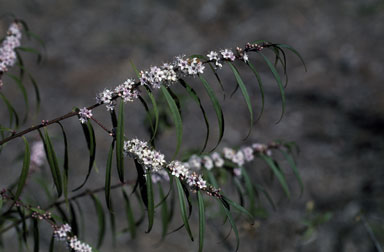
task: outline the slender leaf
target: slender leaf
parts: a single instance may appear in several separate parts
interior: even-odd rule
[[[37,219],[33,219],[32,222],[33,230],[34,246],[34,252],[39,252],[39,232],[38,221]]]
[[[275,175],[280,183],[287,197],[290,198],[290,194],[289,189],[287,183],[283,174],[280,170],[275,164],[273,160],[269,157],[263,154],[260,154],[261,158],[265,161],[272,170]]]
[[[24,120],[25,122],[28,115],[29,108],[29,104],[27,92],[23,84],[21,79],[18,77],[12,74],[7,73],[7,77],[8,76],[16,83],[22,94],[24,99],[26,110],[26,114]]]
[[[238,251],[240,243],[238,231],[236,224],[233,219],[229,208],[228,201],[227,203],[224,199],[220,199],[222,200],[220,201],[222,205],[226,215],[229,221],[236,238],[236,251]]]
[[[295,175],[297,180],[298,180],[300,187],[300,193],[302,194],[304,189],[304,185],[301,178],[300,174],[298,170],[295,162],[292,156],[290,155],[285,151],[281,149],[279,149],[282,153],[288,162],[293,171]]]
[[[136,235],[136,225],[133,213],[133,210],[132,210],[130,201],[128,195],[124,189],[122,189],[123,196],[124,198],[126,214],[128,222],[129,229],[131,233],[131,238],[134,239]]]
[[[201,153],[205,150],[208,142],[210,130],[209,126],[209,122],[204,108],[202,105],[201,101],[195,90],[187,83],[182,79],[179,79],[180,84],[184,87],[192,98],[199,106],[204,118],[206,129],[206,135],[203,147],[200,152]]]
[[[25,145],[25,150],[23,163],[22,170],[20,176],[18,180],[17,191],[16,189],[15,199],[18,199],[25,185],[27,177],[28,177],[30,164],[30,148],[28,142],[24,136],[21,138],[23,138]]]
[[[146,173],[146,185],[147,189],[148,205],[147,209],[148,215],[148,228],[146,232],[147,233],[149,233],[151,230],[153,226],[154,216],[154,203],[153,188],[151,175],[148,171],[148,173]]]
[[[265,102],[263,86],[262,81],[260,75],[257,71],[253,64],[249,61],[248,61],[247,65],[249,66],[255,75],[258,82],[259,87],[261,96],[261,103],[262,101],[261,109],[260,113],[257,119],[255,120],[258,121],[260,119],[263,113],[264,109],[264,100]]]
[[[149,88],[146,87],[145,89],[147,92],[149,98],[150,98],[152,105],[155,118],[155,124],[153,128],[153,134],[151,139],[150,142],[153,142],[156,136],[158,130],[159,120],[159,112],[156,100],[153,95]]]
[[[179,178],[175,178],[176,182],[177,189],[179,198],[180,207],[181,215],[184,225],[185,228],[189,236],[192,241],[194,240],[192,233],[190,229],[185,203],[184,192],[182,184]]]
[[[85,137],[87,142],[87,146],[89,151],[89,162],[88,171],[85,179],[81,185],[74,189],[72,190],[76,191],[82,188],[86,183],[90,175],[95,162],[96,146],[96,142],[94,130],[92,125],[90,121],[88,120],[86,124],[81,124],[83,131]]]
[[[148,208],[148,195],[146,182],[144,169],[141,164],[136,161],[138,160],[134,160],[135,165],[138,175],[135,187],[134,188],[132,194],[136,189],[138,184],[140,190],[141,198],[146,208]]]
[[[37,58],[37,62],[40,63],[42,60],[42,54],[37,50],[33,48],[25,47],[17,47],[17,50],[29,53],[36,54]]]
[[[97,197],[93,194],[91,194],[91,197],[95,207],[98,219],[98,224],[99,228],[98,235],[98,239],[97,248],[99,249],[103,242],[104,237],[105,233],[105,218],[103,209],[101,204]]]
[[[246,137],[247,139],[250,134],[253,126],[253,111],[252,106],[247,89],[237,69],[232,63],[228,62],[229,65],[235,76],[237,83],[241,90],[245,101],[247,105],[250,116],[250,128]]]
[[[272,198],[267,191],[268,190],[266,190],[260,185],[254,183],[255,192],[256,191],[261,191],[267,199],[270,204],[275,211],[276,209],[276,205],[275,205],[273,200]]]
[[[280,76],[273,64],[270,61],[262,52],[259,52],[259,53],[263,58],[266,62],[272,73],[277,83],[280,90],[281,97],[282,101],[282,112],[280,117],[277,123],[280,122],[285,112],[285,102],[286,104],[284,89]]]
[[[4,102],[7,107],[9,113],[10,119],[9,118],[10,126],[9,126],[10,128],[13,122],[13,116],[15,116],[15,125],[17,129],[19,125],[19,119],[18,115],[16,111],[12,105],[6,97],[0,91],[0,96]]]
[[[124,138],[124,103],[122,99],[121,99],[119,107],[118,122],[118,124],[116,130],[116,153],[117,169],[120,181],[123,183],[124,181],[124,158],[123,154]]]
[[[108,153],[107,165],[106,166],[105,185],[105,198],[107,206],[111,213],[111,199],[110,195],[111,189],[111,175],[112,165],[113,153],[114,145],[115,141],[113,140]]]
[[[213,149],[215,149],[221,141],[224,133],[224,118],[221,106],[218,101],[213,90],[209,84],[204,78],[203,76],[199,75],[199,77],[203,84],[210,98],[212,103],[217,117],[219,129],[219,137],[218,141],[216,145]]]
[[[253,215],[255,212],[255,196],[253,188],[253,184],[247,172],[244,168],[245,167],[241,167],[241,171],[242,177],[243,177],[245,182],[245,186],[249,200],[250,207],[250,211]]]
[[[166,197],[164,194],[162,187],[160,183],[158,183],[159,187],[159,196],[161,200],[163,202],[161,205],[161,210],[162,228],[162,239],[164,239],[167,233],[169,224],[169,218],[168,205],[166,201]],[[164,202],[163,200],[164,198]]]
[[[57,122],[59,125],[62,131],[64,142],[64,152],[63,175],[63,186],[64,196],[67,208],[67,210],[69,206],[68,195],[68,175],[69,170],[68,151],[68,145],[67,138],[63,125],[59,122]]]
[[[176,129],[177,140],[177,144],[175,152],[172,158],[173,159],[175,158],[179,151],[181,146],[182,136],[183,132],[181,116],[175,101],[172,97],[167,88],[161,85],[161,89],[164,96],[167,101],[174,121]]]
[[[197,194],[199,209],[199,252],[202,252],[203,250],[204,241],[205,233],[205,209],[203,197],[200,191],[198,191]]]
[[[245,215],[253,222],[254,222],[254,216],[248,211],[243,207],[235,202],[226,197],[223,196],[223,197],[225,200],[227,202],[237,210]]]
[[[302,57],[299,52],[292,47],[286,44],[277,44],[276,46],[280,48],[285,48],[291,51],[299,58],[302,63],[304,67],[306,72],[307,72],[307,68],[303,58]]]
[[[71,232],[78,237],[79,237],[79,227],[76,212],[74,208],[73,202],[70,202],[70,225],[72,229],[72,231]],[[63,211],[62,211],[63,213],[65,212]]]
[[[36,81],[31,74],[28,73],[28,76],[34,88],[36,99],[36,110],[39,111],[41,101],[39,89]]]

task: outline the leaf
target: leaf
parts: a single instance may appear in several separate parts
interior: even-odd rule
[[[177,140],[177,144],[175,152],[172,158],[173,160],[176,157],[179,151],[181,144],[183,131],[182,124],[181,116],[175,101],[172,97],[168,90],[163,86],[161,86],[161,89],[164,96],[167,101],[174,121],[176,129]]]
[[[44,148],[46,153],[46,155],[50,168],[52,177],[58,194],[58,197],[60,197],[62,193],[62,182],[60,170],[59,168],[57,159],[51,142],[48,133],[47,129],[44,126],[44,137],[42,134],[40,130],[39,129],[39,133],[44,144]]]
[[[253,111],[252,106],[247,89],[240,75],[238,70],[236,68],[232,63],[228,62],[229,65],[235,76],[237,83],[241,90],[245,101],[247,105],[250,116],[250,128],[247,135],[245,139],[248,138],[251,132],[253,125]]]
[[[199,106],[204,118],[206,129],[206,135],[205,139],[204,144],[200,152],[201,153],[205,150],[208,142],[210,130],[209,126],[209,122],[204,108],[202,105],[201,101],[195,90],[182,79],[179,79],[180,84],[186,89],[188,93],[192,98]]]
[[[253,215],[255,212],[255,197],[253,188],[253,184],[247,172],[244,168],[245,167],[241,167],[241,171],[242,177],[243,177],[245,182],[245,186],[249,200],[250,207],[250,211]]]
[[[284,88],[282,84],[280,76],[276,69],[267,57],[261,52],[259,52],[259,53],[263,58],[266,62],[272,73],[279,87],[282,101],[282,111],[281,115],[279,119],[276,123],[280,122],[285,112],[285,105],[286,101],[285,99]]]
[[[70,213],[71,217],[70,222],[70,226],[72,227],[72,231],[71,232],[78,237],[79,237],[79,228],[77,218],[77,216],[72,202],[70,202]]]
[[[98,233],[98,239],[97,248],[99,249],[103,242],[104,237],[105,233],[105,218],[103,209],[101,204],[97,197],[93,194],[90,195],[93,201],[96,211],[98,219],[99,232]]]
[[[229,207],[228,202],[227,202],[222,198],[221,197],[220,201],[222,205],[226,215],[234,232],[236,239],[236,250],[234,251],[238,251],[240,243],[238,231],[236,224],[233,219]]]
[[[187,213],[185,203],[184,192],[183,187],[179,178],[176,178],[175,177],[178,194],[180,206],[181,215],[184,225],[185,228],[189,236],[192,241],[194,240],[192,233],[190,229]]]
[[[149,233],[151,230],[153,226],[154,216],[154,203],[153,188],[151,175],[148,171],[145,176],[146,176],[146,184],[148,201],[148,205],[147,209],[148,215],[148,228],[146,232],[147,233]]]
[[[6,97],[0,91],[0,96],[4,102],[7,107],[9,114],[10,117],[9,122],[10,122],[9,127],[11,127],[13,122],[13,116],[15,116],[15,125],[17,129],[19,125],[19,119],[18,115],[16,111],[12,105]]]
[[[118,119],[118,124],[116,130],[116,153],[117,169],[120,181],[124,184],[124,158],[123,154],[124,140],[124,104],[123,100],[120,101]]]
[[[203,197],[200,191],[198,191],[197,194],[199,209],[199,252],[202,252],[203,250],[204,239],[205,233],[205,215],[204,202]]]
[[[266,190],[260,185],[254,183],[254,187],[256,191],[261,191],[267,199],[268,201],[271,205],[274,210],[276,210],[276,207],[272,198]]]
[[[255,120],[258,121],[260,119],[263,113],[264,109],[264,99],[265,101],[264,95],[263,86],[261,78],[259,74],[253,65],[249,60],[247,64],[249,66],[255,75],[258,82],[259,87],[261,95],[262,104],[260,113],[257,119]]]
[[[216,97],[214,92],[209,84],[204,78],[203,76],[199,75],[199,77],[203,84],[210,98],[212,103],[217,117],[219,129],[219,137],[218,141],[216,145],[212,150],[213,150],[218,146],[222,139],[224,132],[224,118],[221,106],[218,101]]]
[[[115,214],[113,206],[113,201],[110,202],[109,212],[109,216],[110,224],[112,239],[112,244],[115,249],[116,245],[116,225]]]
[[[30,164],[30,148],[28,142],[24,136],[21,138],[23,138],[25,145],[25,150],[23,164],[21,173],[19,178],[16,192],[15,197],[15,199],[18,199],[25,185],[27,177],[28,177]]]
[[[92,169],[94,165],[96,149],[96,141],[95,137],[94,130],[90,121],[88,120],[85,124],[81,124],[83,131],[85,137],[87,142],[87,146],[89,151],[89,162],[88,171],[85,179],[81,185],[74,189],[72,191],[76,191],[82,188],[86,183],[91,173]]]
[[[136,235],[136,225],[135,220],[133,214],[133,213],[128,195],[124,189],[122,189],[123,196],[124,198],[126,214],[128,222],[129,229],[131,233],[131,238],[134,239]]]
[[[151,129],[149,130],[151,130],[150,135],[151,133],[151,139],[154,137],[153,136],[154,132],[154,128],[151,116],[150,110],[148,106],[148,105],[143,97],[139,95],[138,97],[140,101],[144,107],[146,111],[146,113],[149,123]],[[153,141],[151,140],[152,144],[153,144]]]
[[[32,76],[32,75],[28,73],[28,76],[34,88],[36,99],[36,110],[39,111],[41,101],[39,89],[36,81]]]
[[[283,174],[282,173],[276,166],[273,160],[269,157],[263,154],[260,154],[261,158],[265,161],[272,170],[275,175],[279,181],[287,197],[290,198],[290,194],[289,189]]]
[[[39,232],[38,221],[35,219],[32,220],[33,230],[34,246],[34,252],[39,252]]]
[[[54,252],[55,246],[54,247],[55,241],[55,239],[53,235],[52,235],[49,246],[49,252]]]
[[[25,122],[28,116],[29,106],[29,104],[27,92],[23,84],[21,79],[16,76],[12,74],[7,73],[6,75],[10,77],[10,78],[14,80],[21,92],[23,96],[25,104],[26,109],[26,113],[24,118],[24,122]]]
[[[153,134],[151,139],[150,142],[153,142],[156,136],[158,130],[159,120],[159,112],[156,101],[153,94],[152,93],[149,88],[145,86],[145,90],[147,91],[148,96],[150,99],[152,104],[153,110],[155,117],[155,124],[153,128]]]
[[[307,68],[303,58],[302,57],[299,52],[292,47],[286,44],[277,44],[276,46],[280,48],[285,48],[289,50],[295,54],[300,60],[302,63],[304,67],[306,72],[307,72]]]
[[[37,58],[37,62],[40,63],[42,61],[42,57],[41,53],[37,50],[33,48],[25,47],[17,47],[16,49],[20,51],[26,52],[29,53],[36,54]]]
[[[106,166],[105,185],[105,198],[107,206],[111,213],[111,199],[110,195],[111,189],[111,174],[112,166],[113,152],[115,140],[113,140],[108,153],[107,165]]]
[[[64,169],[63,176],[63,184],[64,196],[67,208],[67,210],[69,206],[68,195],[68,173],[69,169],[68,158],[68,145],[66,133],[65,133],[63,125],[59,122],[57,122],[59,125],[62,131],[64,142],[64,156],[63,171]]]
[[[165,199],[164,193],[162,187],[160,183],[158,183],[159,187],[159,196],[161,200],[163,202],[161,205],[161,210],[162,228],[162,239],[164,239],[167,233],[169,224],[169,218],[168,207],[167,203]],[[163,200],[164,198],[164,202]]]
[[[235,202],[224,196],[223,197],[225,200],[227,202],[233,207],[240,212],[248,217],[252,222],[252,223],[254,222],[254,218],[252,214],[243,207]]]
[[[281,149],[279,149],[287,160],[295,175],[297,180],[298,180],[300,187],[300,194],[302,194],[304,189],[304,186],[301,177],[294,160],[292,156],[290,155],[285,151]]]
[[[141,164],[137,162],[136,158],[134,161],[135,165],[138,175],[137,180],[132,193],[136,191],[137,186],[139,186],[141,197],[142,200],[145,206],[148,208],[148,195],[146,183],[145,174],[144,170]]]

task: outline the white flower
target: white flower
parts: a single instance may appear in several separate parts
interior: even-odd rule
[[[215,152],[211,154],[211,157],[214,162],[215,166],[218,167],[222,167],[224,165],[224,161],[222,157],[221,157],[219,153]]]
[[[215,61],[219,60],[219,57],[217,52],[213,51],[211,51],[208,55],[207,53],[207,58],[208,56],[209,60],[217,60]]]
[[[111,103],[113,95],[113,92],[112,91],[108,89],[104,89],[104,91],[98,94],[98,96],[96,98],[98,103],[101,104],[107,104]]]
[[[44,145],[42,141],[36,141],[38,142],[34,142],[31,148],[31,156],[30,160],[31,166],[36,166],[38,167],[42,165],[44,161],[45,157]]]
[[[76,252],[92,252],[92,248],[89,245],[78,240],[76,236],[73,236],[67,241],[69,248],[73,249]]]
[[[178,177],[182,176],[186,178],[187,177],[188,177],[189,172],[187,168],[179,161],[172,161],[168,166],[168,167],[171,171],[174,176]]]
[[[53,234],[55,239],[58,240],[63,241],[67,239],[68,235],[71,231],[72,230],[70,225],[68,224],[64,224],[60,226],[56,226],[55,225]]]
[[[20,25],[15,22],[10,25],[10,26],[7,32],[7,36],[4,39],[1,44],[0,51],[0,73],[8,71],[8,68],[12,66],[16,63],[17,58],[16,54],[15,49],[20,46],[20,41],[22,36],[21,29]],[[0,82],[0,86],[1,88],[1,84]]]
[[[202,162],[204,166],[207,170],[211,170],[214,166],[212,159],[208,156],[204,156],[202,160]]]
[[[243,54],[243,57],[242,58],[245,63],[247,63],[249,60],[249,58],[247,54],[246,53],[245,51]]]
[[[266,150],[267,148],[267,146],[265,144],[255,143],[253,145],[252,143],[252,148],[258,152],[262,152]]]
[[[200,157],[196,155],[192,155],[189,160],[188,163],[191,169],[194,169],[199,170],[201,167],[201,163],[202,161]]]
[[[254,159],[253,150],[251,147],[245,147],[241,149],[244,155],[244,157],[247,162],[251,162]]]
[[[227,147],[224,147],[223,150],[224,157],[227,159],[232,160],[233,156],[234,158],[235,152],[233,149]]]
[[[244,155],[242,151],[238,151],[234,156],[233,155],[232,162],[240,166],[242,166],[243,165],[245,161],[244,159]]]
[[[242,172],[241,173],[241,168],[234,168],[233,171],[234,175],[237,176],[241,176]]]
[[[92,111],[87,109],[85,106],[84,108],[80,109],[79,114],[78,112],[80,122],[83,124],[87,122],[89,118],[90,119],[93,116]]]
[[[220,51],[224,59],[228,59],[232,61],[234,61],[236,58],[234,54],[231,50],[227,49],[223,50]]]

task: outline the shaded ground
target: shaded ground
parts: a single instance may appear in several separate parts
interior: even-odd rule
[[[93,103],[95,94],[107,86],[112,87],[133,74],[129,64],[132,59],[141,69],[171,60],[174,55],[206,52],[211,49],[234,47],[253,40],[262,39],[290,44],[300,51],[307,63],[308,73],[304,72],[300,62],[291,54],[288,59],[290,81],[287,90],[287,112],[280,124],[274,125],[280,114],[280,98],[272,77],[260,63],[266,88],[266,110],[247,143],[277,139],[296,141],[300,147],[299,165],[305,185],[304,195],[285,201],[278,185],[274,186],[272,194],[280,200],[277,211],[271,211],[270,217],[251,228],[245,225],[241,230],[241,251],[376,251],[362,221],[355,219],[359,212],[365,212],[366,219],[374,228],[383,227],[383,176],[384,118],[383,53],[384,5],[379,1],[292,1],[285,3],[274,1],[157,1],[65,1],[50,3],[43,1],[4,1],[0,3],[0,12],[12,12],[28,21],[30,27],[46,41],[47,57],[43,65],[35,70],[42,92],[42,109],[34,122],[68,112],[75,105],[80,107]],[[160,227],[151,235],[141,234],[139,240],[126,242],[127,236],[120,237],[117,251],[136,248],[146,251],[195,251],[197,245],[191,246],[184,231],[171,235],[161,246],[153,247],[160,235]],[[248,122],[247,111],[240,95],[235,95],[233,99],[226,99],[224,107],[227,118],[225,141],[222,145],[239,145],[246,134]],[[199,147],[204,136],[202,123],[197,125],[196,120],[201,120],[194,107],[186,103],[184,118],[188,125],[185,131],[195,133],[185,135],[185,145]],[[314,204],[313,216],[332,212],[332,218],[318,227],[310,238],[304,239],[305,226],[303,222],[308,213],[308,201]],[[142,108],[134,103],[127,113],[138,114],[128,122],[133,136],[144,136]],[[207,252],[217,247],[225,250],[229,247],[213,232],[208,232]],[[172,154],[173,134],[167,131],[162,137],[161,149]],[[87,160],[81,160],[82,143],[71,137],[72,144],[79,146],[79,153],[73,154],[78,160],[78,167],[86,167]],[[228,71],[223,71],[222,79],[226,81],[227,93],[231,92],[233,80]],[[255,83],[254,77],[245,69],[241,69],[246,83]],[[77,120],[65,122],[67,127],[73,127],[69,134],[76,135]],[[100,138],[100,153],[106,152],[108,138]],[[255,101],[259,99],[257,87],[249,85]],[[0,31],[4,31],[8,23],[1,22]],[[96,175],[91,178],[97,183],[103,180]],[[383,243],[383,233],[377,232],[379,238]],[[5,111],[1,111],[2,120],[6,120]],[[98,161],[103,164],[106,160],[101,156]],[[2,155],[5,163],[12,162]],[[297,186],[294,195],[300,195]],[[212,119],[215,111],[209,111]],[[292,175],[291,184],[296,183]]]

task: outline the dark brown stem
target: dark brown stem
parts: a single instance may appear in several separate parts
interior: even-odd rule
[[[112,136],[112,131],[107,129],[105,126],[93,117],[90,118],[96,123],[110,135]]]

